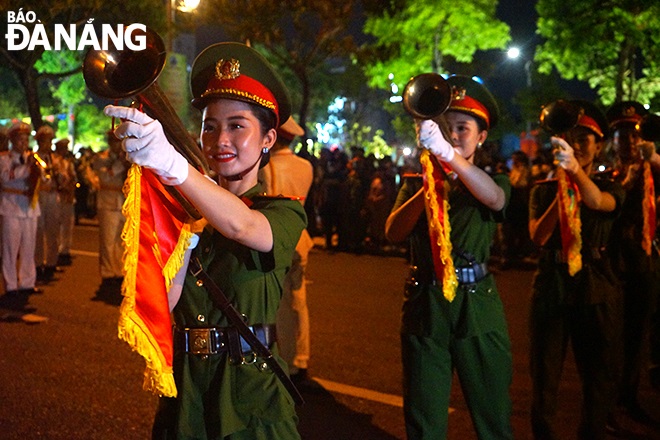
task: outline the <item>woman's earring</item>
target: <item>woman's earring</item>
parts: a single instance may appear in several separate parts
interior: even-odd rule
[[[481,148],[482,144],[480,141],[477,145],[477,148]]]
[[[262,152],[263,154],[267,154],[269,153],[269,149],[267,147],[263,147]]]

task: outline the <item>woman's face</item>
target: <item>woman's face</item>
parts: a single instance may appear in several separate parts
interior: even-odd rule
[[[218,99],[210,102],[204,109],[202,127],[200,138],[203,151],[209,163],[210,168],[222,177],[232,176],[243,172],[255,164],[260,158],[262,149],[271,147],[277,137],[274,129],[269,130],[265,137],[262,133],[261,124],[252,111],[250,105],[241,101],[226,99]],[[256,183],[257,178],[258,166],[254,166],[242,180],[252,186]]]
[[[574,150],[575,157],[581,167],[584,168],[593,163],[593,162],[600,151],[602,144],[598,140],[593,132],[586,128],[578,126],[570,130],[567,134],[566,139]]]
[[[642,140],[635,126],[631,124],[623,124],[614,134],[614,147],[622,162],[628,163],[637,161],[641,159],[641,153],[639,147],[639,145]]]
[[[477,147],[486,140],[487,134],[486,130],[480,130],[476,119],[469,115],[459,112],[451,111],[446,113],[446,119],[451,129],[451,142],[465,159],[472,161]]]

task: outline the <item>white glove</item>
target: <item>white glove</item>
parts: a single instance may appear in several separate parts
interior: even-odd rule
[[[108,105],[104,110],[105,115],[121,118],[123,122],[115,129],[115,135],[122,140],[122,147],[126,151],[128,161],[153,170],[165,185],[178,185],[184,182],[188,176],[188,162],[167,140],[160,122],[134,108]]]
[[[444,137],[436,122],[429,120],[417,120],[416,123],[418,143],[420,146],[429,150],[441,160],[445,162],[451,161],[454,157],[455,151],[452,145]]]
[[[580,167],[579,163],[575,157],[573,148],[562,138],[555,137],[551,137],[551,143],[555,149],[554,153],[555,163],[562,168],[566,170],[569,174],[574,175],[579,171]]]

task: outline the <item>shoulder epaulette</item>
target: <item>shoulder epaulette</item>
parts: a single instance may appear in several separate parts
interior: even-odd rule
[[[261,194],[250,198],[254,202],[258,201],[275,200],[283,200],[300,201],[304,201],[305,197],[288,196],[282,195],[272,196],[274,195],[272,195]]]
[[[401,175],[402,179],[409,179],[407,178],[414,179],[421,179],[423,176],[423,174],[419,173],[405,173]]]

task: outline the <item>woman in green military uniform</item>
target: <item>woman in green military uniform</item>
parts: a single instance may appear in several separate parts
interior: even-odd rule
[[[406,286],[403,308],[401,337],[404,381],[404,412],[408,439],[446,439],[450,390],[454,368],[457,372],[479,439],[511,439],[513,435],[510,421],[511,403],[508,391],[512,376],[512,357],[503,307],[493,278],[486,267],[497,222],[501,220],[511,191],[507,175],[490,176],[474,164],[475,151],[486,139],[488,131],[497,121],[498,111],[495,101],[485,87],[466,77],[454,76],[447,79],[453,90],[453,99],[445,116],[451,128],[451,140],[446,140],[433,120],[417,121],[419,144],[430,151],[437,160],[451,170],[444,184],[449,187],[445,198],[449,204],[450,243],[444,243],[445,249],[453,249],[450,258],[456,269],[455,281],[450,272],[437,271],[442,262],[437,257],[438,249],[432,245],[430,224],[437,220],[429,206],[439,193],[426,190],[421,179],[409,179],[403,184],[386,225],[387,239],[398,242],[410,238],[412,272]],[[451,286],[456,280],[458,284],[455,290]]]
[[[585,112],[566,134],[566,140],[554,137],[550,139],[555,147],[555,161],[558,165],[557,178],[539,183],[533,187],[530,197],[529,231],[533,242],[541,247],[538,268],[534,276],[530,317],[530,364],[533,392],[531,416],[534,439],[558,439],[553,423],[557,407],[557,396],[567,348],[570,339],[583,390],[583,408],[578,434],[579,439],[605,439],[606,416],[611,406],[619,369],[621,320],[620,315],[621,292],[611,268],[606,247],[614,221],[619,214],[624,197],[621,186],[606,178],[595,178],[593,165],[607,135],[607,122],[602,112],[588,102],[574,101]],[[572,184],[567,190],[557,188],[563,184],[563,172]],[[573,215],[560,206],[566,202],[575,207]],[[572,225],[579,225],[580,233],[572,234]]]
[[[274,349],[274,323],[282,292],[282,285],[299,237],[306,224],[305,214],[300,203],[295,200],[258,198],[257,173],[276,137],[276,128],[290,116],[290,106],[285,87],[272,68],[256,51],[237,43],[219,43],[206,49],[196,58],[191,75],[193,104],[202,111],[201,145],[211,168],[217,176],[215,181],[194,169],[167,141],[159,122],[131,108],[108,106],[105,113],[125,120],[116,130],[131,161],[153,170],[165,184],[174,185],[197,209],[208,223],[199,236],[199,243],[191,253],[244,317],[262,343]],[[205,286],[198,286],[196,276],[186,274],[182,290],[170,289],[169,298],[175,325],[174,375],[178,391],[176,399],[162,398],[153,431],[153,439],[222,439],[226,440],[297,439],[295,406],[292,398],[270,368],[251,353],[251,348],[241,341],[228,319],[214,303]],[[195,336],[202,333],[208,337],[210,349],[200,350],[195,345]]]

